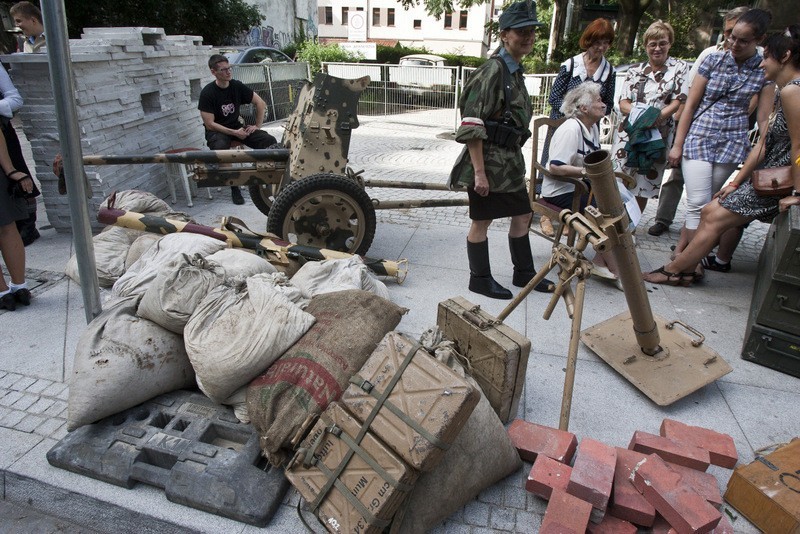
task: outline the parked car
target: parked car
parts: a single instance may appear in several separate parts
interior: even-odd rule
[[[294,62],[291,58],[279,50],[268,47],[229,47],[220,49],[220,53],[226,56],[231,64],[247,64],[277,62]]]
[[[400,58],[397,68],[390,70],[390,81],[395,82],[401,91],[419,94],[435,90],[439,88],[449,88],[453,85],[451,69],[436,68],[445,66],[445,59],[441,56],[429,54],[414,54]]]

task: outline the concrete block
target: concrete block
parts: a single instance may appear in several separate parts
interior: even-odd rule
[[[573,495],[592,504],[594,508],[592,521],[599,522],[604,515],[611,495],[616,464],[616,452],[614,448],[601,442],[585,437],[581,442],[574,464],[567,491]]]
[[[591,504],[560,490],[553,490],[540,530],[540,534],[585,534],[592,510]]]
[[[709,467],[710,460],[708,451],[690,445],[680,444],[662,436],[656,435],[641,431],[636,431],[634,434],[628,447],[629,449],[648,454],[656,454],[665,460],[669,462],[704,471]]]
[[[525,486],[526,490],[545,499],[549,499],[554,488],[566,492],[572,470],[570,466],[559,462],[542,454],[536,458],[536,460],[530,472]]]
[[[636,534],[637,528],[635,525],[629,522],[607,514],[599,524],[590,523],[587,529],[587,534]]]
[[[621,448],[617,448],[616,464],[612,497],[612,503],[608,510],[608,514],[641,526],[648,527],[652,526],[656,516],[656,510],[633,485],[630,479],[630,475],[637,464],[647,456],[645,454]]]
[[[634,485],[679,534],[702,533],[712,532],[721,519],[721,513],[711,505],[702,497],[682,483],[680,475],[670,469],[664,460],[655,454],[651,454],[635,467],[631,477]]]
[[[678,443],[699,447],[708,451],[711,464],[731,469],[735,467],[738,460],[738,455],[734,441],[731,436],[702,427],[687,425],[675,420],[663,419],[660,429],[660,435],[668,438]]]
[[[513,420],[508,430],[509,437],[524,461],[534,462],[540,453],[562,463],[570,463],[577,447],[577,439],[575,435],[569,432],[529,422],[521,419]]]

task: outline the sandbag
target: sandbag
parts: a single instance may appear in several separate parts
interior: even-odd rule
[[[389,293],[385,284],[373,276],[368,268],[357,255],[347,259],[317,261],[304,264],[291,279],[292,283],[301,289],[304,297],[309,298],[320,294],[351,289],[360,289],[372,292],[385,299],[389,300]]]
[[[214,253],[206,258],[217,263],[224,267],[226,274],[226,279],[229,280],[236,278],[242,279],[261,273],[272,273],[277,272],[277,269],[265,259],[251,252],[245,250],[233,248],[226,248]]]
[[[68,417],[68,431],[132,407],[164,393],[183,388],[195,386],[194,374],[181,337],[148,320],[137,317],[135,313],[139,298],[135,296],[116,300],[90,323],[78,342],[72,373],[69,382]]]
[[[310,300],[309,298],[305,298],[299,288],[293,285],[287,275],[282,272],[276,272],[272,273],[260,273],[253,277],[261,279],[274,286],[276,291],[283,293],[289,300],[298,305],[302,309],[306,308]]]
[[[521,468],[523,464],[502,423],[485,395],[481,391],[480,400],[463,429],[435,468],[431,471],[421,475],[403,507],[396,517],[390,533],[422,533],[431,529],[476,498],[479,493]],[[465,374],[462,366],[456,362],[456,356],[450,349],[436,350],[437,359],[448,365],[480,391],[480,387],[474,379]]]
[[[225,278],[224,268],[212,261],[208,261],[198,254],[191,256],[182,253],[180,256],[159,267],[156,277],[144,293],[137,311],[137,315],[152,321],[173,332],[183,334],[184,328],[190,317],[210,290],[222,284]]]
[[[250,419],[247,408],[246,396],[247,394],[247,386],[243,386],[222,402],[221,404],[232,406],[235,417],[242,423],[246,424],[250,423]]]
[[[148,250],[163,236],[155,233],[146,232],[140,236],[131,244],[124,261],[126,271]]]
[[[148,250],[132,265],[127,270],[112,287],[112,295],[119,296],[142,295],[157,275],[159,267],[178,257],[182,254],[207,256],[225,247],[225,242],[208,236],[186,233],[166,234]]]
[[[164,214],[171,211],[170,206],[163,200],[149,192],[140,190],[125,190],[116,192],[114,207],[116,209],[141,213],[159,213]],[[100,208],[108,208],[109,196],[100,204]]]
[[[340,398],[351,376],[359,370],[386,333],[394,329],[407,310],[369,292],[357,289],[319,295],[311,299],[306,311],[317,319],[313,327],[263,374],[250,383],[247,393],[248,412],[253,426],[259,431],[262,450],[273,465],[281,465],[287,458],[287,453],[282,448],[287,447],[309,414],[318,414],[327,408],[329,403]]]
[[[100,287],[111,287],[125,272],[125,259],[132,243],[145,233],[142,231],[113,226],[109,226],[92,238],[97,276]],[[65,273],[80,285],[77,258],[74,254],[69,260],[65,268]]]
[[[308,331],[314,322],[314,318],[294,304],[268,281],[257,275],[236,286],[223,285],[211,290],[201,302],[187,323],[183,333],[188,355],[196,373],[199,387],[210,399],[220,403],[267,369],[271,364]]]

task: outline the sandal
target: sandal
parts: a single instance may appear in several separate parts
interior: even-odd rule
[[[685,273],[673,273],[665,270],[665,265],[648,273],[643,273],[643,279],[648,282],[658,284],[663,284],[673,286],[679,286],[688,287],[697,279],[695,272]],[[661,280],[661,281],[652,279],[651,275],[658,275],[658,274],[666,276],[666,280]]]
[[[542,215],[539,222],[542,233],[546,236],[551,237],[555,237],[555,231],[550,218],[546,215]]]

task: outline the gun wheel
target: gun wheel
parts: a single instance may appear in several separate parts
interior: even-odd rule
[[[375,211],[369,196],[363,188],[353,180],[341,175],[329,174],[317,174],[296,181],[284,188],[273,202],[269,215],[267,230],[293,243],[347,252],[355,254],[366,254],[374,238],[376,223]]]
[[[265,216],[269,216],[271,208],[275,199],[273,191],[275,187],[271,184],[261,184],[257,185],[249,185],[249,194],[254,204]]]

